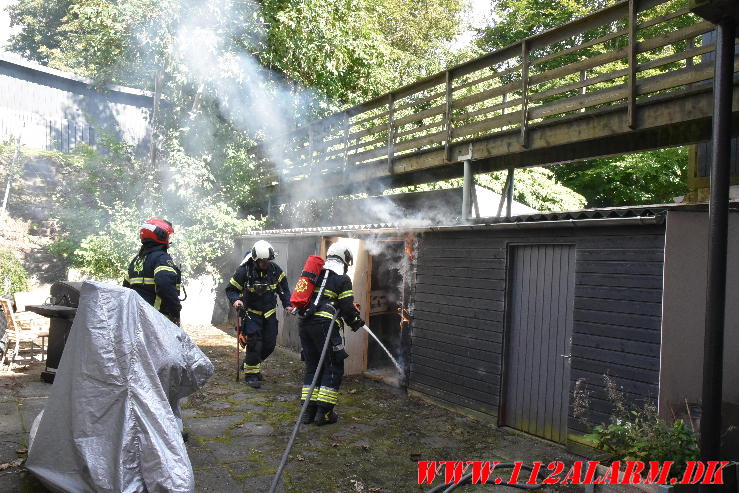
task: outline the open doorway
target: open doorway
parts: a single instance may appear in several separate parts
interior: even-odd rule
[[[397,387],[404,386],[404,377],[408,372],[410,341],[410,295],[412,282],[413,250],[408,248],[408,240],[394,238],[392,239],[376,239],[368,243],[368,250],[372,254],[370,303],[368,325],[403,368],[404,375],[400,374],[382,348],[371,337],[368,341],[367,360],[367,376]]]

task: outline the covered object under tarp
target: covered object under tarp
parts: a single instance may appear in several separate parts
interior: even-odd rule
[[[194,492],[194,475],[182,437],[178,401],[201,388],[213,374],[213,365],[181,328],[173,324],[132,290],[104,283],[86,282],[81,289],[79,306],[46,407],[31,429],[31,443],[26,467],[52,490],[75,492]]]

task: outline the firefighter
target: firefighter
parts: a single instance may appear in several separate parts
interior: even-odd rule
[[[353,260],[350,249],[345,244],[338,242],[331,245],[328,250],[323,270],[318,280],[307,309],[303,310],[299,328],[299,334],[305,360],[305,372],[301,400],[305,400],[316,371],[321,372],[302,422],[305,424],[314,423],[319,426],[335,423],[339,418],[334,411],[344,371],[344,359],[348,358],[339,330],[343,325],[342,318],[355,332],[365,324],[354,304],[352,281],[346,273]],[[330,342],[322,369],[317,367],[331,320],[336,312],[339,312],[332,330]]]
[[[132,289],[174,323],[180,325],[181,302],[179,298],[181,283],[181,271],[174,263],[167,250],[170,243],[170,237],[174,232],[172,223],[166,220],[158,219],[149,219],[140,228],[139,235],[142,245],[138,253],[130,263],[127,275],[122,285]]]
[[[285,273],[274,261],[276,252],[267,241],[259,240],[253,246],[233,275],[227,288],[226,293],[232,306],[239,311],[243,311],[242,330],[246,340],[246,351],[243,363],[243,371],[245,375],[245,382],[253,388],[261,388],[261,364],[275,349],[278,331],[278,323],[276,315],[277,305],[276,294],[280,299],[281,303],[286,312],[290,312],[290,291]]]

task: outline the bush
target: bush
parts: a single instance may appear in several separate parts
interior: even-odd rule
[[[7,295],[22,291],[28,290],[28,276],[26,271],[21,263],[13,252],[6,250],[0,250],[0,294]]]
[[[613,460],[630,461],[672,461],[674,464],[671,470],[671,477],[679,477],[684,471],[686,462],[698,460],[699,452],[696,433],[690,430],[681,419],[670,424],[658,416],[656,406],[648,403],[638,410],[628,409],[624,402],[622,393],[608,376],[604,376],[609,397],[614,409],[609,424],[595,426],[587,438],[593,440],[597,448],[607,451]]]

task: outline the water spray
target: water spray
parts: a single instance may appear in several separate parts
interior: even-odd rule
[[[367,333],[371,335],[380,346],[385,352],[391,360],[394,365],[397,369],[401,376],[403,376],[404,372],[402,368],[383,343],[379,339],[369,328],[366,324],[362,328],[367,331]]]

